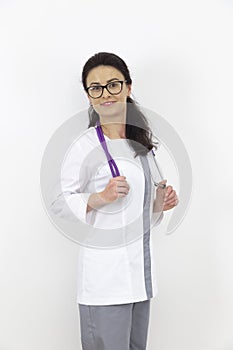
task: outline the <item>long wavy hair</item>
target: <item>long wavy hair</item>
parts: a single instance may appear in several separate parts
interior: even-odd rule
[[[152,140],[153,134],[150,128],[147,120],[145,116],[140,109],[138,104],[135,100],[128,96],[126,102],[127,102],[126,121],[126,128],[125,132],[127,141],[135,151],[134,157],[140,154],[143,155],[147,154],[154,146],[157,149],[158,142],[153,142]],[[126,84],[129,85],[133,82],[130,76],[129,70],[126,64],[120,57],[115,54],[106,52],[99,52],[90,57],[83,67],[82,76],[82,83],[85,91],[87,91],[86,79],[90,70],[101,65],[111,66],[115,68],[121,72],[126,80]],[[92,105],[90,105],[88,110],[89,118],[89,123],[88,128],[96,125],[97,120],[99,120],[99,115],[94,109]]]

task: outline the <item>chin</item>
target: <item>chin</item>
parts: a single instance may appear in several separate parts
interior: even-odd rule
[[[126,108],[125,110],[126,105],[123,103],[116,103],[110,106],[105,106],[97,105],[93,106],[96,112],[103,118],[107,118],[111,117],[113,118],[122,117],[120,116],[124,117]]]

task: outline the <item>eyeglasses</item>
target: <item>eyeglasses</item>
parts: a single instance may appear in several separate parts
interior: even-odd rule
[[[105,87],[111,95],[116,95],[120,93],[122,91],[122,87],[124,82],[127,82],[127,80],[123,80],[125,81],[113,81],[105,85],[97,85],[89,86],[86,90],[89,96],[94,99],[99,98],[102,96]]]

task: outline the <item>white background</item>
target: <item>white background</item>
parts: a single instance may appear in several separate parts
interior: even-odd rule
[[[105,51],[113,52],[121,56],[129,66],[133,81],[133,94],[139,103],[163,116],[175,129],[182,139],[191,159],[194,179],[194,189],[189,211],[182,223],[172,235],[155,235],[159,293],[152,303],[148,350],[233,350],[233,317],[232,190],[232,93],[233,71],[232,66],[233,2],[229,0],[215,1],[125,1],[68,1],[57,0],[25,1],[1,0],[0,15],[1,39],[0,85],[1,109],[0,139],[1,143],[1,211],[0,260],[0,350],[81,350],[78,312],[76,307],[77,259],[78,246],[58,232],[51,223],[43,208],[40,193],[40,168],[42,156],[49,139],[57,128],[70,117],[88,106],[80,81],[82,68],[87,59],[96,52]],[[168,183],[172,184],[167,168]]]

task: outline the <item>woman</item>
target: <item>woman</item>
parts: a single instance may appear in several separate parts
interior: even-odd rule
[[[157,289],[150,231],[151,221],[158,225],[163,217],[163,212],[172,208],[178,203],[177,196],[171,185],[166,187],[166,180],[160,181],[155,193],[149,174],[147,157],[151,149],[156,148],[156,144],[152,142],[152,134],[145,117],[131,97],[132,80],[127,66],[121,58],[112,53],[100,52],[91,57],[83,67],[82,78],[83,86],[90,104],[89,113],[89,124],[88,128],[71,149],[68,156],[63,164],[61,176],[61,185],[70,209],[85,222],[103,230],[114,237],[114,229],[121,228],[127,228],[136,221],[133,231],[139,238],[125,245],[107,249],[96,249],[85,247],[80,247],[79,261],[77,303],[79,308],[81,336],[83,350],[146,350],[149,319],[150,299],[157,294]],[[98,134],[97,129],[101,132],[107,144],[108,154],[100,147],[101,153],[106,161],[94,174],[90,167],[96,162],[95,156],[85,162],[89,154],[101,144],[101,138]],[[115,174],[106,158],[107,154],[111,155],[119,168]],[[124,156],[128,155],[128,162],[119,155],[120,149]]]

